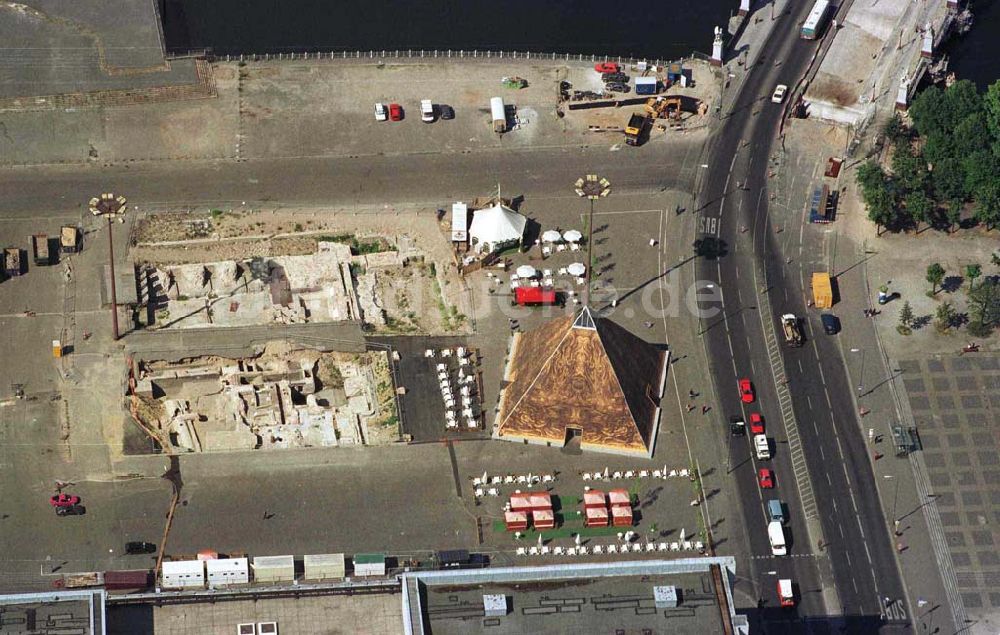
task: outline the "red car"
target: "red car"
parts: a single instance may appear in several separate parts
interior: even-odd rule
[[[50,497],[49,501],[51,506],[56,507],[71,507],[79,504],[80,500],[81,500],[79,496],[62,493]]]
[[[740,395],[743,402],[748,404],[754,402],[755,398],[753,387],[750,380],[747,378],[741,378],[738,383]]]
[[[751,413],[750,418],[751,434],[765,434],[765,429],[764,422],[762,416],[758,413]]]
[[[595,64],[594,69],[599,73],[617,73],[621,70],[619,64],[612,62],[601,62]]]
[[[401,121],[403,118],[403,110],[401,106],[397,103],[389,103],[389,116],[391,121]]]
[[[759,484],[762,489],[772,489],[774,486],[774,475],[772,470],[768,468],[760,468],[758,475]]]

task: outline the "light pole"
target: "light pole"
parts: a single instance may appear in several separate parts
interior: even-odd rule
[[[849,350],[854,353],[861,352],[861,362],[857,390],[860,395],[863,391],[864,368],[865,364],[865,349],[853,348]]]
[[[119,331],[117,306],[115,264],[114,260],[112,223],[113,219],[125,215],[127,204],[125,196],[116,196],[112,193],[103,193],[98,197],[91,198],[89,202],[89,209],[94,216],[107,218],[108,229],[107,227],[109,251],[111,308],[112,318],[113,338],[116,342],[119,338]]]
[[[594,174],[589,174],[576,180],[574,184],[574,190],[578,196],[589,198],[590,206],[588,224],[587,251],[588,257],[586,276],[585,295],[583,299],[583,306],[589,306],[591,290],[591,276],[594,263],[592,250],[593,222],[594,205],[596,200],[608,196],[611,190],[611,183],[606,179]]]
[[[899,521],[896,516],[896,512],[897,506],[899,481],[892,475],[883,475],[883,479],[889,479],[894,481],[894,492],[892,510],[892,515],[894,531],[894,535],[899,536]]]

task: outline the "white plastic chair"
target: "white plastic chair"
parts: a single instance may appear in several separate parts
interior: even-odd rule
[[[637,542],[632,544],[632,551],[635,552],[640,552],[642,549],[642,544]]]
[[[638,474],[639,478],[645,478],[649,476],[649,471],[647,470],[640,470]]]
[[[513,475],[506,475],[504,478],[504,483],[506,484],[510,484],[514,483],[515,479]]]
[[[539,555],[539,548],[536,546],[531,546],[529,550],[530,555]]]
[[[670,546],[671,551],[679,551],[680,547],[678,542],[672,542],[671,541]]]
[[[678,475],[682,477],[686,477],[689,476],[689,470],[685,468],[686,469],[681,469],[678,474]]]
[[[588,547],[584,546],[579,546],[581,547],[577,547],[577,551],[578,555],[587,555],[589,551]]]
[[[522,547],[518,547],[516,550],[516,555],[521,556],[526,556],[527,552],[526,548]]]
[[[599,555],[603,553],[603,547],[600,545],[595,545],[592,551],[595,555]]]
[[[518,484],[526,484],[527,480],[526,476],[522,475],[518,475],[516,478]]]
[[[607,551],[609,554],[612,553],[618,553],[618,545],[614,544],[609,544],[607,547]]]
[[[624,473],[625,478],[629,479],[634,478],[635,474],[633,470],[629,470]]]
[[[479,498],[483,497],[484,493],[483,489],[479,487],[478,486],[475,490],[475,495],[478,499]]]
[[[645,544],[645,551],[647,552],[651,552],[655,551],[656,547],[656,543],[649,542]]]
[[[682,546],[683,550],[691,550],[692,546],[692,545],[691,541],[683,541],[683,542]]]
[[[582,480],[585,481],[590,481],[592,478],[591,473],[585,471],[582,475]]]
[[[547,474],[542,476],[542,482],[548,483],[554,481],[554,477],[551,475]]]
[[[499,476],[493,476],[491,480],[491,484],[496,485],[501,484],[503,481],[503,477]]]
[[[622,477],[622,472],[618,471],[617,471],[613,473],[612,477],[615,479],[621,479]]]
[[[677,470],[671,469],[668,476],[671,477],[676,477],[677,475]]]
[[[704,546],[702,542],[698,541],[697,540],[694,544],[695,549],[700,551],[704,549]]]
[[[547,546],[543,545],[540,549],[541,556],[542,555],[548,555],[550,552],[550,548]]]
[[[662,474],[660,470],[654,470],[653,473],[653,477],[655,478],[659,478],[663,475]]]
[[[489,488],[487,493],[491,496],[495,497],[499,495],[498,489],[494,488]]]
[[[667,551],[668,549],[668,543],[664,542],[660,542],[658,545],[658,551]]]

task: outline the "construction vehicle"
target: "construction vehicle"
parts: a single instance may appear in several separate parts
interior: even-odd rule
[[[43,266],[51,264],[48,240],[47,234],[37,234],[32,236],[33,261],[37,265]]]
[[[642,139],[648,128],[651,122],[651,116],[636,113],[631,115],[625,129],[626,145],[637,146],[642,143]]]
[[[651,98],[647,101],[644,107],[646,113],[655,118],[672,118],[676,120],[680,118],[681,106],[681,97],[665,97],[664,96]],[[673,111],[672,116],[670,110],[673,106]]]
[[[21,249],[10,247],[4,249],[3,256],[4,257],[3,268],[4,275],[8,278],[20,276],[22,272],[21,263]]]
[[[791,347],[800,347],[803,343],[803,338],[798,319],[794,314],[785,314],[781,316],[781,321],[786,343]]]
[[[828,272],[814,272],[812,278],[812,283],[813,303],[816,308],[823,309],[827,309],[833,307],[833,296],[832,281]]]

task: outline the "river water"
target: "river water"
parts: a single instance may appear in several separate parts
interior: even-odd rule
[[[710,52],[714,25],[725,26],[730,14],[738,8],[739,0],[678,0],[661,3],[627,3],[609,0],[289,0],[160,0],[167,48],[171,51],[211,48],[216,54],[387,49],[465,49],[595,54],[656,59],[677,59],[694,51]]]

